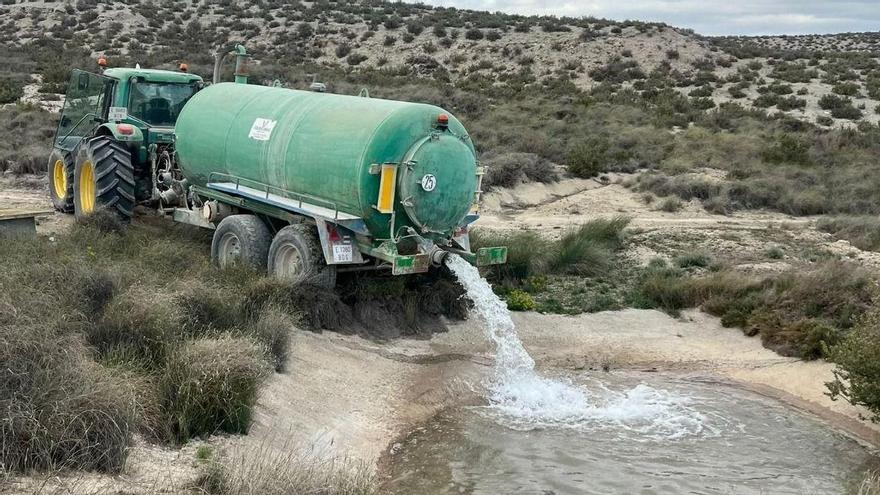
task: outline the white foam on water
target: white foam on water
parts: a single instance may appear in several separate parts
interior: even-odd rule
[[[579,386],[566,379],[545,377],[535,371],[535,363],[523,346],[506,305],[493,291],[488,282],[481,277],[477,269],[459,256],[448,255],[446,264],[456,276],[474,304],[474,310],[482,321],[486,336],[495,345],[495,363],[493,376],[487,382],[489,406],[487,410],[505,426],[525,430],[541,428],[588,428],[609,427],[622,428],[636,432],[647,438],[662,438],[671,439],[699,435],[707,431],[704,416],[692,408],[690,398],[641,384],[622,392],[611,390],[597,382],[595,388]]]

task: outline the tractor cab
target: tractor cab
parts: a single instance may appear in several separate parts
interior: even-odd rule
[[[134,68],[108,68],[100,74],[77,70],[72,71],[63,109],[53,143],[53,148],[48,165],[51,198],[56,209],[66,212],[89,213],[98,205],[117,209],[120,214],[129,218],[134,204],[156,198],[155,170],[157,161],[173,144],[175,123],[184,105],[204,85],[202,77],[184,72]],[[123,187],[110,187],[102,182],[112,180]]]

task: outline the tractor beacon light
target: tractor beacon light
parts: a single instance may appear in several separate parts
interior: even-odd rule
[[[184,73],[188,72],[188,65],[185,63],[180,63],[179,66],[179,71],[184,72]]]
[[[105,57],[102,56],[97,59],[97,65],[102,68],[102,69],[107,67],[107,61]]]

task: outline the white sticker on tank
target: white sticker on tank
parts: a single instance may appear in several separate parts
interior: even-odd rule
[[[268,141],[277,122],[275,121],[263,118],[256,118],[250,130],[248,137],[252,139],[263,141]]]

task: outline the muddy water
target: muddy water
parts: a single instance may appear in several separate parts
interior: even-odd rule
[[[476,269],[455,255],[446,260],[474,303],[473,310],[495,350],[493,371],[483,383],[471,385],[482,389],[487,405],[449,411],[424,429],[417,431],[394,453],[386,492],[404,494],[491,494],[720,493],[762,494],[767,493],[841,493],[866,469],[876,467],[874,458],[856,443],[833,432],[815,420],[771,400],[712,380],[650,373],[556,375],[539,372],[520,340],[507,308]]]
[[[525,427],[520,419],[489,405],[449,411],[408,438],[395,456],[386,488],[390,494],[607,494],[611,493],[774,494],[843,494],[868,469],[877,469],[877,459],[861,446],[807,415],[767,398],[705,378],[639,373],[569,376],[572,384],[590,392],[597,404],[620,404],[621,395],[642,395],[630,398],[641,406],[653,403],[660,409],[675,404],[678,412],[659,415],[632,414],[563,424]]]

